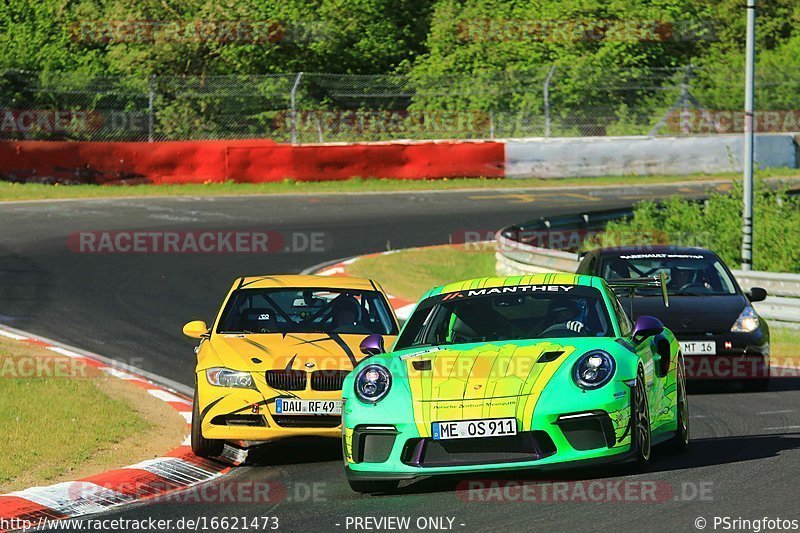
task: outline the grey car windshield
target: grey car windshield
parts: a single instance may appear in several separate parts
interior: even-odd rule
[[[600,260],[600,276],[605,279],[651,277],[660,275],[663,271],[666,278],[668,294],[673,295],[698,296],[715,295],[729,295],[736,294],[736,286],[725,268],[717,258],[712,255],[685,253],[633,253],[602,256]],[[639,288],[636,294],[661,294],[659,289]]]

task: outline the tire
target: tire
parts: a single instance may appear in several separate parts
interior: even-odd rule
[[[649,407],[646,391],[644,373],[642,367],[639,367],[633,394],[631,420],[633,430],[631,435],[632,443],[635,447],[634,460],[636,465],[640,467],[644,467],[648,465],[650,461],[652,453],[652,439],[650,422]]]
[[[675,436],[668,441],[667,445],[674,453],[685,453],[689,450],[690,435],[689,420],[688,397],[686,393],[686,374],[684,361],[682,353],[678,358],[676,369],[676,407],[678,422],[678,426]]]
[[[389,493],[395,491],[399,485],[399,481],[373,480],[356,480],[348,479],[348,482],[352,490],[356,492],[368,494],[383,493]]]
[[[206,458],[216,457],[222,454],[224,446],[224,440],[212,439],[207,439],[202,435],[199,409],[196,388],[195,390],[193,404],[193,411],[191,429],[191,447],[194,454],[201,457]]]

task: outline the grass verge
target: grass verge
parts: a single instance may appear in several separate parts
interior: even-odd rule
[[[301,182],[289,180],[273,183],[257,183],[210,182],[202,184],[170,185],[138,185],[122,186],[100,185],[54,185],[0,181],[0,201],[40,200],[45,199],[135,197],[172,196],[236,196],[240,195],[348,193],[471,189],[511,189],[557,187],[630,185],[646,185],[681,182],[698,182],[725,179],[735,180],[741,177],[739,173],[699,174],[687,175],[615,176],[580,178],[540,179],[536,178],[524,179],[457,178],[441,180],[363,179],[357,178],[339,181],[313,182]],[[800,169],[771,169],[758,174],[764,178],[800,178]]]
[[[393,295],[408,301],[415,301],[430,288],[450,282],[469,278],[495,275],[495,259],[494,250],[469,250],[462,246],[443,246],[405,250],[394,253],[361,258],[346,267],[349,275],[378,279],[386,291]]]
[[[361,258],[347,267],[347,273],[354,276],[378,279],[389,293],[409,301],[415,301],[430,288],[450,282],[477,277],[490,276],[495,274],[494,250],[475,251],[462,246],[444,246],[404,250],[389,254]],[[774,365],[793,367],[800,367],[800,330],[783,327],[773,326],[771,330],[771,351]]]
[[[0,463],[0,494],[33,486],[77,479],[159,456],[178,445],[185,434],[185,421],[168,405],[152,397],[142,389],[68,358],[56,355],[52,352],[36,345],[0,338],[0,417],[4,442],[3,459]]]

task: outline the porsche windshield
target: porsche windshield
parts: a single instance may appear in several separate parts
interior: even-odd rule
[[[420,303],[397,341],[396,350],[413,347],[462,343],[550,338],[595,337],[613,336],[613,329],[600,292],[591,286],[531,285],[467,290],[432,297]]]
[[[397,333],[395,322],[387,303],[380,292],[319,288],[302,289],[244,289],[235,291],[228,300],[217,328],[217,333],[331,333],[368,335],[374,333],[385,335]]]
[[[601,257],[600,274],[604,279],[645,277],[658,276],[663,272],[666,278],[668,294],[676,296],[692,296],[731,295],[736,294],[735,284],[725,268],[716,257],[704,254],[680,253],[634,253],[630,254],[608,255]],[[660,289],[638,288],[635,293],[643,295],[660,295]]]

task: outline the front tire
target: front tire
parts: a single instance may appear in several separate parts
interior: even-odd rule
[[[196,387],[193,402],[193,409],[191,429],[191,447],[194,454],[201,457],[206,458],[216,457],[222,454],[224,446],[224,440],[212,439],[207,439],[202,436],[200,415]]]
[[[635,448],[634,458],[635,462],[640,468],[648,465],[650,461],[652,449],[651,428],[650,423],[649,404],[647,398],[644,373],[642,367],[639,367],[633,393],[631,420],[633,430],[631,436],[632,444]]]
[[[676,366],[676,408],[678,421],[677,422],[678,426],[675,436],[669,441],[669,445],[672,450],[677,453],[684,453],[688,451],[690,438],[689,421],[688,398],[686,391],[686,376],[684,360],[682,354],[680,354]]]
[[[393,492],[399,485],[399,481],[383,480],[356,480],[348,479],[348,483],[353,491],[366,494],[387,493]]]

